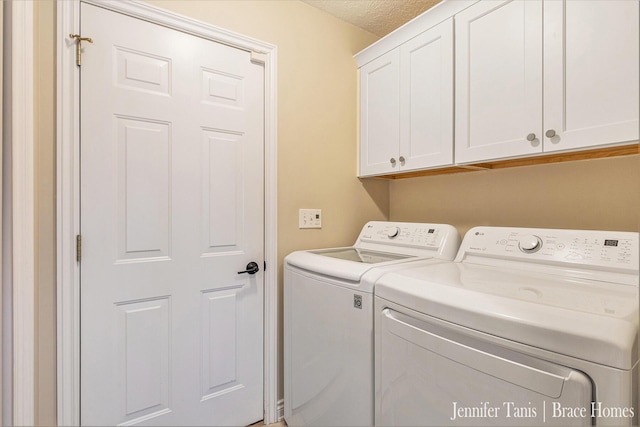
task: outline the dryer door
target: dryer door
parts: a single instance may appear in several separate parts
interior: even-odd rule
[[[393,426],[438,426],[461,425],[481,426],[516,425],[591,425],[592,381],[583,373],[486,342],[465,333],[463,329],[453,325],[446,327],[404,314],[389,308],[384,308],[378,318],[380,344],[376,348],[376,425]]]

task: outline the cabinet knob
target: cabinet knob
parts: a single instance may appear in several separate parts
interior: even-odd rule
[[[400,162],[403,163],[405,162],[405,158],[402,156],[400,156],[399,159]]]
[[[396,164],[396,160],[395,158],[391,158],[390,161],[391,164],[394,165]]]
[[[536,138],[536,137],[535,133],[531,133],[527,135],[526,139],[531,142],[532,140],[533,142]]]
[[[555,130],[552,129],[550,129],[545,132],[546,137],[551,138],[555,136],[556,136],[556,134]]]

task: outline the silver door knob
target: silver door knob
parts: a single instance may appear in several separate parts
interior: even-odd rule
[[[405,162],[405,158],[402,156],[400,156],[399,159],[400,162],[403,163]]]
[[[526,139],[531,142],[532,140],[533,142],[536,138],[536,135],[533,133],[531,133],[527,135]]]
[[[547,136],[545,137],[551,138],[555,136],[556,136],[556,134],[555,130],[551,129],[549,130],[547,130],[545,134]]]
[[[396,160],[395,158],[391,158],[390,161],[391,164],[394,165],[396,164]]]

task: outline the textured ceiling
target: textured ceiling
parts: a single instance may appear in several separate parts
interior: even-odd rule
[[[433,6],[440,2],[440,0],[301,0],[304,2],[363,29],[380,37],[384,36]]]

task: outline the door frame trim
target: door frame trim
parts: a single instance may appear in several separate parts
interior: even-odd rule
[[[11,146],[11,184],[11,197],[9,208],[12,213],[11,261],[12,315],[12,349],[3,349],[3,356],[11,354],[12,360],[12,405],[10,418],[14,425],[33,425],[35,421],[35,388],[36,335],[35,314],[36,307],[35,292],[35,183],[34,84],[34,34],[34,10],[32,2],[11,2],[9,16],[11,23],[9,42],[11,47],[10,58],[10,93],[11,113],[8,117],[11,123],[10,141],[3,141]]]
[[[80,266],[76,259],[75,249],[76,235],[80,232],[79,143],[79,96],[80,74],[75,62],[75,43],[69,38],[69,34],[80,34],[80,0],[57,1],[57,147],[57,410],[58,425],[80,425]],[[268,267],[264,275],[264,424],[278,423],[278,326],[277,193],[277,47],[273,45],[137,1],[81,0],[87,3],[244,50],[260,53],[265,59],[264,176],[265,216],[265,260]]]

